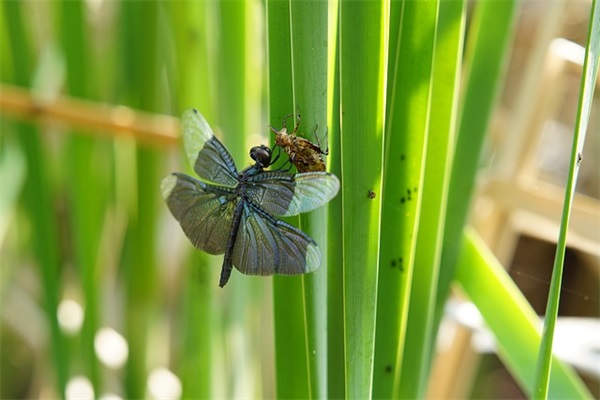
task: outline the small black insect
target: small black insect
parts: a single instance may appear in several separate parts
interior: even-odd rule
[[[374,191],[370,190],[368,190],[368,194],[367,195],[369,199],[375,199],[376,197],[376,193]]]
[[[252,275],[270,275],[277,274],[290,275],[307,273],[316,270],[320,263],[320,252],[314,240],[300,230],[273,216],[291,216],[313,210],[325,204],[335,196],[339,189],[339,181],[334,175],[324,172],[311,172],[296,174],[279,171],[264,171],[271,163],[271,149],[264,145],[252,147],[249,155],[256,163],[239,172],[230,154],[224,146],[214,135],[207,122],[197,110],[193,109],[183,114],[182,125],[184,145],[188,159],[201,180],[179,173],[173,173],[162,180],[161,186],[162,194],[172,214],[180,223],[183,230],[194,246],[210,254],[225,254],[221,272],[219,286],[223,287],[229,280],[233,265],[242,273]]]

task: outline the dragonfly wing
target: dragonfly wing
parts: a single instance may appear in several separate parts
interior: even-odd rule
[[[238,172],[232,157],[223,144],[215,137],[213,132],[207,122],[197,109],[190,109],[183,114],[182,121],[182,127],[184,146],[188,159],[194,170],[202,179],[230,187],[234,187],[237,183],[237,178]]]
[[[250,180],[252,184],[248,185],[247,194],[251,201],[270,214],[281,216],[291,216],[310,211],[320,207],[330,201],[338,193],[340,185],[336,176],[326,172],[309,172],[292,175],[284,172],[274,171],[268,171],[253,176]]]
[[[216,187],[195,179],[187,175],[179,173],[173,173],[163,179],[161,186],[162,194],[172,214],[179,222],[185,234],[196,247],[210,254],[221,254],[225,252],[231,226],[233,211],[238,201],[235,194],[222,187]]]
[[[286,223],[267,214],[263,211],[248,204],[245,206],[233,252],[233,264],[240,272],[250,275],[292,275],[308,273],[317,269],[320,264],[320,252],[314,240],[300,230]]]

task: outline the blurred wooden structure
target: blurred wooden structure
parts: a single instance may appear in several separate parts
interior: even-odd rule
[[[485,240],[502,264],[509,268],[514,261],[520,237],[527,236],[555,244],[557,239],[563,205],[564,187],[560,186],[561,176],[549,176],[540,159],[548,149],[555,154],[559,153],[564,165],[568,162],[571,150],[570,136],[564,142],[548,143],[549,122],[560,120],[572,136],[574,121],[568,120],[575,112],[582,71],[583,49],[575,43],[560,38],[573,23],[573,19],[587,3],[574,5],[567,2],[527,3],[520,21],[504,96],[512,97],[496,111],[491,128],[491,168],[484,172],[472,208],[471,223]],[[585,195],[578,192],[574,201],[567,240],[569,248],[583,254],[581,267],[592,282],[600,282],[600,204],[597,184],[599,180],[598,151],[600,131],[599,121],[592,116],[587,136],[582,168],[588,163],[586,171],[590,174],[591,187],[577,188],[592,195]],[[449,330],[440,329],[440,336],[449,334],[453,339],[443,338],[447,346],[440,348],[432,370],[428,398],[437,399],[469,398],[471,391],[471,378],[476,374],[481,356],[472,348],[473,330],[448,320]],[[536,296],[546,297],[550,279],[540,282],[545,292],[538,286]],[[546,271],[553,266],[544,264],[530,267]],[[598,112],[598,100],[592,113]],[[587,308],[594,308],[591,301]],[[580,26],[587,29],[587,23]]]
[[[128,107],[109,105],[92,101],[67,97],[37,96],[26,89],[6,84],[0,84],[0,112],[9,115],[29,121],[34,120],[40,123],[66,124],[75,127],[84,128],[82,132],[92,132],[100,135],[105,134],[111,137],[132,137],[141,143],[154,146],[174,145],[178,143],[179,133],[179,118],[165,115],[159,115],[132,109]]]
[[[547,178],[539,166],[540,145],[543,141],[547,123],[563,113],[574,111],[572,105],[565,107],[565,99],[572,100],[567,93],[580,78],[582,65],[577,59],[577,46],[563,39],[555,39],[574,25],[570,20],[577,11],[573,9],[585,7],[586,3],[559,2],[525,2],[530,19],[534,14],[537,26],[534,32],[526,15],[522,18],[515,48],[519,60],[509,73],[508,99],[503,103],[515,105],[498,109],[491,127],[491,153],[495,160],[476,194],[471,222],[503,264],[509,266],[513,260],[519,239],[523,235],[555,243],[562,210],[563,188]],[[28,120],[34,119],[42,123],[66,124],[85,128],[84,132],[91,131],[132,138],[152,146],[171,146],[178,143],[178,118],[147,113],[120,106],[114,106],[73,98],[38,98],[25,89],[2,84],[0,88],[0,112]],[[472,349],[472,331],[456,323],[451,329],[452,337],[448,347],[441,351],[433,367],[428,398],[466,398],[470,389],[469,377],[475,374],[481,356]],[[600,203],[598,199],[598,186],[587,191],[594,196],[579,195],[575,198],[568,236],[569,247],[586,254],[586,272],[600,282]],[[584,154],[582,168],[591,165],[588,169],[598,182],[598,129],[590,126],[587,149],[591,154]],[[568,157],[571,148],[568,144],[563,156]],[[529,42],[524,46],[519,46],[519,40]]]

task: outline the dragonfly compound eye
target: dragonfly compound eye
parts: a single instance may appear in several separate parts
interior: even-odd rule
[[[250,152],[250,156],[261,168],[265,168],[269,166],[271,162],[271,157],[272,153],[270,148],[264,145],[259,146],[255,146],[251,148]]]

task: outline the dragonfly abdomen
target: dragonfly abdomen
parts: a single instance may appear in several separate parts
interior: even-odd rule
[[[223,288],[230,278],[233,265],[232,261],[233,255],[233,251],[239,230],[242,214],[243,216],[244,201],[239,201],[234,210],[234,213],[232,218],[231,227],[224,257],[220,279],[219,286]]]

